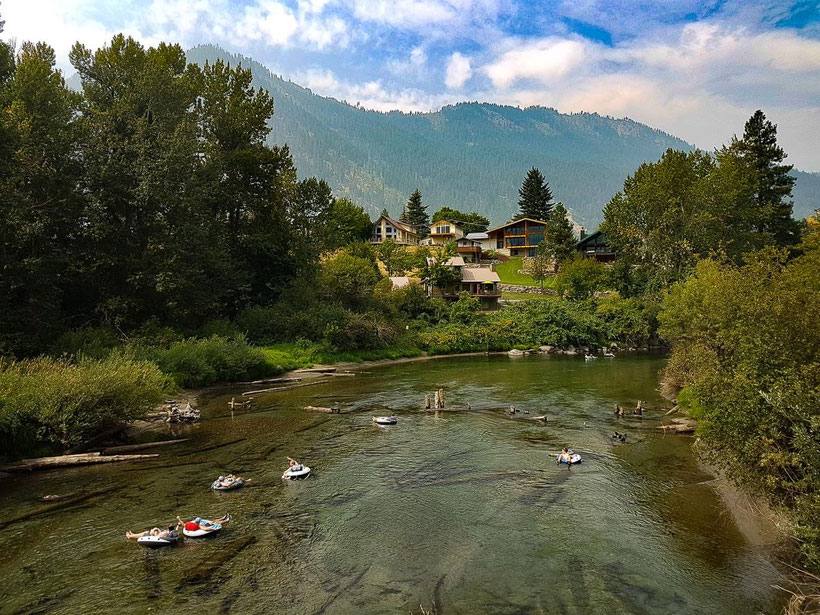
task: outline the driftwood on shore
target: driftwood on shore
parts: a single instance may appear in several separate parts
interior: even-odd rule
[[[103,449],[102,454],[106,456],[115,455],[164,446],[176,444],[188,441],[190,438],[181,438],[183,439],[167,440],[154,442],[116,446]]]
[[[261,384],[282,383],[301,382],[303,378],[283,377],[278,377],[274,378],[270,378],[251,381],[239,382],[235,384],[239,385],[252,385]]]
[[[243,392],[242,395],[245,396],[270,392],[290,390],[329,382],[329,380],[315,380],[313,381],[290,386],[274,387],[251,391]]]
[[[334,367],[316,367],[314,368],[308,368],[296,370],[295,374],[296,373],[316,373],[327,374],[336,372],[338,368]]]
[[[675,424],[661,425],[656,428],[660,429],[666,432],[670,432],[675,433],[686,434],[695,433],[696,425],[689,423],[673,423]]]
[[[95,464],[128,461],[136,461],[158,457],[158,454],[129,455],[103,455],[99,452],[65,455],[22,460],[1,466],[0,470],[5,472],[28,471]]]
[[[304,408],[306,411],[333,414],[338,414],[341,412],[339,407],[325,407],[313,406],[309,405]]]

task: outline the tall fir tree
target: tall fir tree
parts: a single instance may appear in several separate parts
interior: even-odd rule
[[[537,168],[533,167],[528,172],[519,190],[519,211],[514,219],[529,218],[546,221],[553,207],[553,196],[550,188],[542,173]]]
[[[414,227],[419,236],[423,238],[429,235],[429,217],[426,206],[422,202],[422,194],[417,188],[410,196],[405,209],[406,219],[406,223]]]
[[[792,218],[793,203],[791,199],[795,178],[789,175],[794,165],[782,164],[787,155],[777,143],[776,125],[769,121],[761,110],[757,110],[746,123],[743,137],[736,145],[753,172],[753,184],[754,190],[753,201],[754,217],[758,233],[769,233],[779,245],[787,245],[795,243],[798,239],[799,229],[798,223]]]
[[[546,220],[547,226],[544,243],[545,249],[551,258],[556,272],[562,263],[572,259],[576,252],[575,248],[576,242],[571,223],[568,218],[568,213],[563,203],[559,202],[555,206]]]

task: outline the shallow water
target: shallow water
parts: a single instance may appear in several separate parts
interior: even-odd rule
[[[779,577],[764,548],[748,545],[690,453],[691,438],[655,433],[656,418],[616,420],[610,410],[615,402],[631,408],[640,397],[649,408],[664,405],[656,390],[661,359],[638,356],[588,362],[569,356],[452,358],[371,368],[355,377],[329,377],[327,383],[257,396],[255,409],[231,414],[225,402],[242,389],[211,391],[199,403],[205,419],[198,425],[166,428],[190,442],[160,451],[159,461],[72,469],[12,477],[0,492],[0,518],[5,519],[42,507],[42,495],[113,491],[6,526],[0,534],[0,613],[403,613],[420,613],[419,606],[441,613],[653,613],[775,613],[783,598],[771,587]],[[124,532],[172,522],[176,515],[214,517],[228,510],[235,518],[223,534],[155,552],[124,540]],[[438,388],[446,390],[448,406],[472,405],[470,412],[423,413],[423,395]],[[254,479],[249,487],[225,494],[208,490],[211,480],[229,470]],[[285,485],[280,478],[289,454],[315,469],[310,478]],[[567,470],[546,455],[568,445],[584,455],[584,462]],[[347,412],[341,415],[307,414],[303,406],[337,404]],[[374,427],[371,417],[389,410],[399,415],[397,426]],[[628,444],[613,444],[608,435],[615,429],[629,433]],[[550,417],[545,426],[526,419],[544,412]],[[512,403],[521,411],[513,420],[503,411]]]

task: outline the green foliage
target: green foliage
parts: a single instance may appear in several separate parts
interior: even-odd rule
[[[370,218],[363,208],[356,205],[347,198],[335,198],[325,223],[324,236],[324,248],[333,249],[357,242],[364,242],[371,236],[373,224]]]
[[[417,256],[405,247],[397,244],[391,239],[386,239],[376,247],[376,252],[387,270],[389,275],[400,275],[416,266],[417,262]]]
[[[208,386],[222,382],[231,382],[261,378],[274,373],[263,352],[257,348],[251,347],[243,336],[228,338],[215,336],[203,339],[192,338],[173,343],[167,348],[152,346],[131,345],[130,350],[137,357],[153,360],[162,372],[169,375],[178,386],[185,387],[197,387]]]
[[[346,307],[354,309],[364,307],[372,297],[374,287],[381,277],[376,267],[371,261],[341,252],[327,259],[322,263],[318,279],[320,287],[325,297]]]
[[[573,260],[565,263],[553,286],[561,295],[570,299],[581,300],[589,298],[596,292],[603,290],[607,277],[607,272],[605,266],[595,260],[577,256]]]
[[[532,278],[540,284],[543,290],[545,280],[549,277],[552,272],[554,259],[550,253],[546,242],[541,242],[537,248],[535,257],[531,259],[529,271]]]
[[[519,189],[518,212],[516,219],[525,217],[546,222],[553,207],[553,195],[547,182],[538,168],[533,167],[528,172]]]
[[[451,305],[449,316],[450,322],[464,324],[470,324],[476,320],[476,317],[482,307],[479,298],[471,297],[469,293],[462,291],[459,295],[458,300]]]
[[[456,284],[460,282],[462,278],[460,270],[447,264],[445,259],[441,256],[437,257],[431,257],[425,264],[422,270],[422,278],[426,284],[444,291],[448,291]]]
[[[562,202],[558,202],[545,220],[547,222],[544,242],[547,255],[551,258],[557,271],[561,264],[572,259],[576,253],[576,241],[572,226],[569,220],[567,211]]]
[[[402,221],[412,226],[422,239],[429,234],[429,228],[430,220],[427,212],[427,208],[422,202],[422,194],[417,188],[410,196],[404,211]]]
[[[743,266],[706,261],[699,262],[694,275],[671,289],[660,315],[661,335],[672,344],[672,354],[664,376],[669,382],[683,387],[679,398],[700,420],[699,432],[711,451],[710,460],[725,464],[735,478],[794,510],[799,538],[803,538],[805,551],[814,564],[820,563],[820,396],[820,272],[820,242],[810,235],[802,245],[803,255],[787,263],[784,252],[769,248],[749,257]]]
[[[103,360],[82,359],[75,363],[67,361],[42,358],[23,361],[0,361],[0,448],[5,454],[14,455],[39,451],[38,447],[53,447],[63,450],[119,422],[133,420],[143,415],[163,399],[171,390],[169,382],[153,364],[118,354]]]
[[[347,314],[346,320],[341,324],[329,327],[326,332],[326,341],[335,348],[342,351],[370,350],[386,348],[397,341],[398,335],[394,326],[380,314],[370,312],[364,313],[357,313],[353,312]]]
[[[490,224],[489,219],[477,212],[465,213],[456,209],[445,206],[441,208],[432,215],[431,222],[434,223],[442,220],[446,220],[454,223],[460,226],[463,230],[465,234],[476,232],[482,232],[486,231]]]

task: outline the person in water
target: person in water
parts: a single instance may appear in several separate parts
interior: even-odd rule
[[[233,474],[230,474],[226,476],[221,476],[217,479],[219,483],[222,487],[228,487],[238,481],[245,481],[245,479],[241,477],[234,476]]]
[[[217,519],[211,520],[202,519],[201,517],[196,517],[189,522],[185,522],[177,515],[178,527],[183,526],[185,530],[190,532],[197,531],[201,529],[208,531],[212,530],[214,525],[224,525],[229,521],[230,517],[227,514]]]
[[[289,471],[297,472],[303,470],[303,466],[299,462],[292,458],[287,457],[289,463],[289,467],[283,474],[283,479]]]
[[[162,530],[157,527],[141,532],[135,533],[128,531],[126,533],[126,538],[129,540],[136,540],[144,536],[161,537],[166,537],[172,534],[172,532],[178,531],[182,525],[182,521],[178,518],[179,522],[177,526],[172,525],[168,526],[167,530]]]
[[[562,448],[562,452],[558,456],[558,463],[563,462],[569,464],[571,463],[572,450],[566,448]]]

